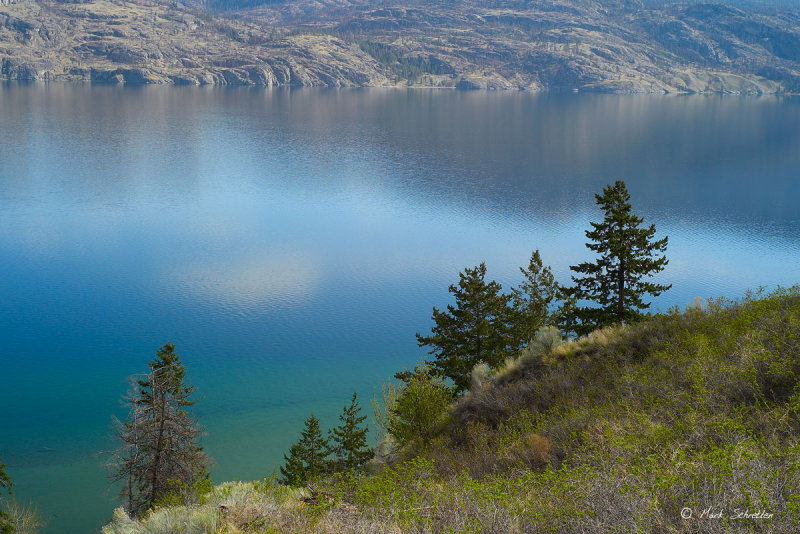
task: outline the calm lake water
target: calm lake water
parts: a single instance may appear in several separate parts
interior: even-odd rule
[[[145,371],[158,346],[173,341],[202,397],[194,411],[209,433],[203,443],[215,462],[213,480],[262,478],[277,468],[311,410],[330,427],[355,390],[367,411],[373,391],[396,371],[426,357],[413,333],[429,331],[431,307],[449,303],[447,288],[463,268],[486,260],[490,276],[507,287],[520,281],[518,270],[537,247],[562,282],[568,280],[568,266],[591,258],[582,232],[600,216],[592,195],[617,178],[627,180],[635,211],[669,237],[669,264],[661,279],[675,286],[655,301],[654,308],[683,307],[696,296],[741,297],[748,288],[800,283],[800,100],[775,98],[564,95],[404,90],[284,90],[2,85],[0,89],[0,449],[20,501],[34,501],[50,523],[47,533],[91,533],[108,519],[116,503],[116,489],[109,488],[100,451],[113,448],[110,427],[129,375]]]

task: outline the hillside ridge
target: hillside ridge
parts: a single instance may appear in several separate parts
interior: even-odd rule
[[[406,86],[475,89],[571,90],[601,92],[689,92],[752,94],[800,92],[800,9],[791,7],[763,8],[706,3],[644,3],[634,0],[497,0],[492,2],[424,0],[369,2],[365,0],[301,0],[263,3],[222,0],[180,3],[170,0],[0,0],[0,79],[139,84],[364,87]]]

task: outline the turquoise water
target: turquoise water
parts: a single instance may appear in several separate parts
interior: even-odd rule
[[[312,409],[329,426],[355,390],[367,411],[373,391],[397,370],[425,358],[413,334],[429,330],[431,307],[449,303],[447,289],[462,268],[486,261],[490,275],[509,287],[535,247],[563,282],[568,279],[568,265],[589,259],[583,232],[598,216],[593,195],[615,179],[626,179],[636,211],[669,237],[669,266],[660,279],[675,284],[653,307],[684,306],[696,296],[740,296],[749,288],[800,283],[800,103],[797,99],[583,95],[385,90],[284,90],[1,85],[0,94],[0,451],[21,501],[35,500],[54,533],[90,533],[111,516],[117,491],[109,487],[100,452],[114,447],[109,428],[130,374],[143,372],[159,345],[172,340],[201,396],[194,412],[208,432],[203,445],[214,459],[213,480],[261,478],[275,470]]]

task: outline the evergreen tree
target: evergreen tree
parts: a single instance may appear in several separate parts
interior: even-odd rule
[[[332,470],[337,472],[352,471],[360,470],[373,456],[373,452],[367,444],[367,437],[368,429],[364,423],[368,417],[359,415],[361,408],[358,403],[356,393],[354,393],[349,407],[344,407],[340,419],[340,425],[331,431],[329,442],[331,452],[334,456],[332,463]]]
[[[289,456],[284,455],[286,464],[280,468],[282,483],[295,486],[301,486],[325,474],[328,463],[327,458],[329,451],[328,441],[322,435],[318,419],[312,414],[304,422],[305,427],[301,434],[301,439],[291,447]]]
[[[513,339],[513,348],[518,350],[527,344],[541,327],[552,322],[554,317],[550,310],[551,305],[557,296],[559,287],[549,266],[543,266],[539,251],[535,250],[531,256],[528,268],[519,268],[524,277],[523,281],[518,288],[512,288],[511,302],[513,309],[512,331]]]
[[[281,483],[286,485],[298,487],[305,485],[306,481],[305,465],[303,461],[303,451],[300,444],[298,443],[292,445],[288,456],[284,453],[284,465],[280,467],[281,479]]]
[[[195,403],[190,398],[195,388],[184,384],[185,370],[173,344],[167,343],[157,351],[156,358],[150,362],[150,371],[144,378],[136,379],[132,377],[131,393],[124,401],[129,408],[129,420],[122,422],[115,419],[118,437],[122,443],[112,464],[114,480],[123,482],[122,497],[126,502],[126,509],[133,515],[141,515],[159,501],[166,499],[177,486],[190,486],[208,477],[207,466],[210,460],[197,443],[202,431],[186,410]]]
[[[558,298],[561,302],[553,317],[554,322],[564,337],[571,337],[577,334],[580,329],[580,323],[578,317],[579,310],[576,297],[573,294],[572,288],[559,287]]]
[[[461,273],[458,285],[451,285],[448,290],[455,296],[456,306],[448,305],[444,312],[434,307],[432,317],[435,323],[431,336],[416,335],[419,346],[431,346],[429,353],[436,357],[431,364],[435,373],[453,380],[456,392],[464,391],[469,385],[471,369],[478,363],[485,363],[495,369],[512,350],[509,322],[511,316],[508,296],[501,294],[502,286],[495,281],[485,282],[486,267],[484,262],[472,269],[467,268]]]
[[[576,328],[579,334],[587,333],[593,329],[610,325],[634,322],[643,317],[642,311],[651,305],[642,299],[647,294],[656,296],[669,289],[671,285],[661,285],[643,280],[653,274],[662,271],[668,262],[665,256],[657,256],[666,250],[668,237],[654,241],[655,227],[640,228],[643,219],[631,213],[630,196],[623,181],[605,187],[602,195],[594,195],[606,214],[602,223],[591,223],[593,228],[584,234],[592,241],[585,245],[600,256],[594,263],[586,262],[569,268],[574,272],[585,275],[571,277],[575,285],[569,292],[577,301],[586,300],[596,303],[598,307],[577,307],[577,317],[581,322]]]

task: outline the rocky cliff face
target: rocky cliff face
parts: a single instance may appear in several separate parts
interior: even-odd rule
[[[150,83],[248,85],[341,86],[381,85],[387,83],[375,60],[353,43],[328,35],[276,35],[276,30],[268,26],[214,17],[175,4],[141,1],[94,0],[84,3],[29,1],[0,10],[0,74],[4,79],[27,80],[69,80],[139,84]]]
[[[212,14],[202,8],[209,3],[183,4],[168,0],[28,0],[0,7],[0,78],[20,80],[79,80],[106,83],[143,83],[317,86],[333,87],[402,85],[467,89],[549,89],[618,92],[653,92],[676,91],[749,93],[800,92],[800,10],[788,8],[743,9],[717,4],[643,3],[637,0],[416,0],[373,2],[366,0],[287,0],[256,5],[257,0],[215,0],[217,9],[236,9]]]

